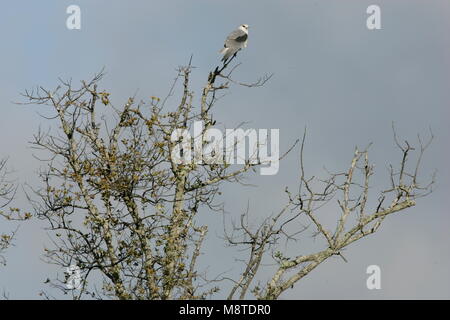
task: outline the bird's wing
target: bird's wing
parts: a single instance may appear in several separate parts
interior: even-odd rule
[[[235,30],[229,34],[225,42],[224,47],[233,47],[237,45],[246,41],[248,37],[248,34],[242,30],[241,29],[237,29]]]

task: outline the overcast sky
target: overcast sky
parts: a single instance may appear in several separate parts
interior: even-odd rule
[[[35,172],[41,164],[34,159],[28,143],[38,128],[53,125],[40,117],[38,112],[45,112],[44,107],[18,106],[12,102],[20,100],[20,92],[38,85],[56,87],[58,78],[87,79],[104,67],[107,74],[101,84],[111,95],[111,100],[119,104],[136,93],[139,98],[166,95],[176,74],[175,67],[185,64],[193,54],[193,88],[199,93],[209,71],[221,60],[218,53],[227,34],[239,25],[245,23],[250,25],[248,48],[237,56],[241,65],[235,76],[241,81],[251,81],[266,73],[274,73],[273,78],[262,88],[233,87],[230,93],[217,104],[213,117],[229,128],[244,121],[249,128],[280,128],[281,151],[285,149],[309,127],[304,159],[310,175],[322,175],[324,166],[330,169],[346,169],[356,144],[362,147],[373,141],[370,155],[376,166],[374,188],[386,186],[386,165],[400,159],[392,141],[391,124],[394,120],[402,138],[414,139],[418,133],[425,136],[431,126],[436,138],[424,160],[424,178],[437,168],[438,178],[435,193],[417,202],[417,206],[389,217],[379,232],[350,246],[345,252],[347,263],[338,257],[328,260],[281,297],[287,299],[336,298],[377,299],[406,298],[450,298],[450,219],[447,201],[450,189],[449,115],[450,89],[450,6],[449,0],[345,1],[267,1],[219,1],[203,0],[153,1],[138,0],[32,1],[18,0],[3,3],[0,8],[0,108],[0,158],[7,157],[14,176],[20,184],[38,185]],[[34,221],[21,225],[15,247],[7,252],[8,265],[0,268],[0,289],[9,293],[10,298],[39,299],[38,292],[47,288],[42,282],[64,271],[41,262],[44,244],[49,243],[43,222]],[[251,176],[249,181],[256,186],[225,186],[223,200],[230,216],[240,216],[249,202],[251,214],[257,219],[276,211],[284,204],[284,187],[296,185],[298,176],[298,149],[282,162],[277,176]],[[202,212],[204,220],[211,226],[202,261],[210,270],[234,274],[239,271],[233,250],[225,247],[220,239],[222,217],[214,213]],[[366,26],[366,9],[372,3],[381,6],[382,29],[369,31]],[[81,7],[81,30],[67,30],[66,25],[66,7],[75,3]],[[382,290],[368,290],[366,268],[374,264],[380,266],[382,274]],[[305,242],[298,243],[300,254],[315,245],[306,234]],[[20,190],[15,206],[26,208],[30,207]],[[0,232],[12,230],[15,225],[0,220]]]

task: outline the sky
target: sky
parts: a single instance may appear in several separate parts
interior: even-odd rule
[[[328,260],[282,295],[281,299],[450,299],[450,218],[447,203],[450,188],[449,153],[450,51],[450,2],[446,0],[348,1],[309,0],[305,1],[282,0],[278,1],[145,0],[33,1],[18,0],[0,5],[0,109],[0,158],[8,157],[13,176],[19,185],[38,186],[36,173],[42,164],[35,160],[29,142],[40,127],[47,128],[53,125],[39,116],[47,110],[42,106],[19,106],[13,102],[21,101],[20,93],[38,85],[48,88],[56,87],[58,78],[78,80],[89,78],[104,67],[106,74],[100,85],[111,93],[111,100],[119,105],[135,94],[141,98],[166,95],[176,74],[176,68],[193,58],[192,84],[198,95],[209,71],[219,63],[219,51],[227,34],[241,24],[250,24],[248,47],[237,56],[241,64],[234,76],[241,81],[252,81],[265,74],[273,74],[271,80],[262,88],[235,87],[217,104],[214,116],[228,129],[244,121],[249,128],[280,128],[280,149],[285,151],[308,128],[305,156],[307,171],[312,175],[324,175],[324,169],[346,169],[357,145],[362,147],[371,142],[370,157],[375,166],[374,190],[387,185],[386,166],[400,157],[394,145],[391,128],[393,121],[401,137],[414,140],[418,133],[425,137],[431,126],[435,139],[424,159],[424,180],[434,169],[438,171],[435,191],[430,196],[418,200],[415,207],[388,217],[377,233],[353,244],[345,252],[347,263],[337,257]],[[43,248],[49,241],[44,221],[34,220],[20,225],[15,244],[6,254],[8,264],[0,269],[0,291],[6,291],[11,299],[40,299],[39,290],[48,290],[43,281],[63,271],[42,261]],[[285,186],[296,187],[299,174],[298,148],[281,162],[278,174],[274,176],[251,175],[248,180],[252,186],[225,185],[223,199],[228,217],[238,217],[249,204],[251,215],[257,220],[278,210],[284,203]],[[215,213],[203,212],[202,219],[211,226],[201,261],[211,271],[237,273],[236,252],[221,241],[222,217]],[[381,270],[381,290],[367,290],[366,267],[377,264]],[[368,30],[366,8],[374,3],[381,8],[381,30]],[[66,8],[74,4],[81,8],[81,30],[68,30]],[[29,204],[20,188],[14,207],[29,208]],[[305,242],[299,242],[299,251],[306,251],[316,245],[306,234]],[[15,229],[15,224],[1,220],[0,233]]]

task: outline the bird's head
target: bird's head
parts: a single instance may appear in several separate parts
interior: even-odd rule
[[[239,29],[244,30],[242,31],[248,32],[248,30],[249,26],[247,24],[243,24],[241,25],[240,25]]]

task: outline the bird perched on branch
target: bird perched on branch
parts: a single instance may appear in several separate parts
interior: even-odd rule
[[[235,30],[229,34],[225,41],[224,48],[220,52],[223,56],[222,61],[226,62],[228,59],[234,55],[240,50],[247,46],[248,34],[248,30],[249,26],[247,24],[243,24]]]

